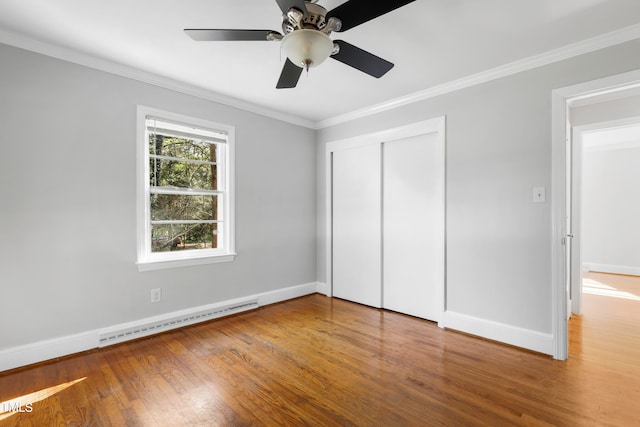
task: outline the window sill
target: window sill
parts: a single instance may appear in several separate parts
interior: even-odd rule
[[[183,267],[201,265],[225,262],[230,262],[234,260],[237,254],[235,253],[227,253],[229,254],[215,255],[210,255],[198,257],[193,257],[181,259],[163,260],[143,260],[137,262],[138,270],[140,272]]]

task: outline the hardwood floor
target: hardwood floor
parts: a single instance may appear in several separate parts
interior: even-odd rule
[[[438,328],[435,324],[392,312],[387,312],[319,295],[313,295],[143,339],[0,374],[0,401],[25,412],[12,412],[0,405],[0,426],[96,425],[101,426],[210,426],[275,425],[457,426],[550,425],[575,426],[608,425],[623,426],[640,425],[640,300],[584,294],[584,315],[571,320],[570,360],[561,363],[549,357]],[[640,278],[590,274],[588,279],[640,297]]]

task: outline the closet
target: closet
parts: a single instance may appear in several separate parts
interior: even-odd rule
[[[444,117],[404,127],[327,144],[327,153],[329,181],[329,252],[330,256],[328,272],[333,296],[375,307],[384,308],[435,321],[440,321],[444,305]]]

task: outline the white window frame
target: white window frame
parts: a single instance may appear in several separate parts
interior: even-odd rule
[[[234,201],[235,127],[144,106],[138,106],[137,111],[137,263],[139,271],[144,271],[232,261],[235,259],[235,206]],[[221,165],[224,174],[223,187],[219,188],[224,198],[222,205],[222,224],[218,231],[221,235],[222,247],[218,248],[151,253],[151,232],[149,166],[150,160],[146,121],[149,116],[198,128],[221,131],[227,134],[227,139],[224,159]]]

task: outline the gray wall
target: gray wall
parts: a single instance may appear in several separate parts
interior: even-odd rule
[[[326,281],[325,236],[324,151],[327,142],[395,127],[443,115],[447,117],[446,150],[446,290],[447,309],[459,313],[543,333],[551,333],[552,321],[551,292],[551,91],[555,89],[640,68],[640,41],[630,42],[451,93],[321,130],[318,134],[318,263],[319,281]],[[547,204],[532,204],[532,188],[543,185],[547,190]]]
[[[585,265],[599,264],[595,271],[624,272],[625,268],[632,268],[636,271],[640,271],[640,198],[640,140],[635,148],[627,148],[592,150],[586,149],[583,155],[582,234],[582,260]]]
[[[616,120],[633,117],[640,117],[640,96],[630,96],[622,98],[578,107],[570,108],[570,121],[572,126],[578,126]]]
[[[215,103],[0,44],[0,221],[2,228],[0,250],[0,349],[100,328],[155,315],[316,281],[315,135],[313,131]],[[138,273],[136,265],[136,108],[139,104],[236,126],[236,243],[238,255],[236,262]],[[150,304],[150,288],[162,287],[163,302]]]

